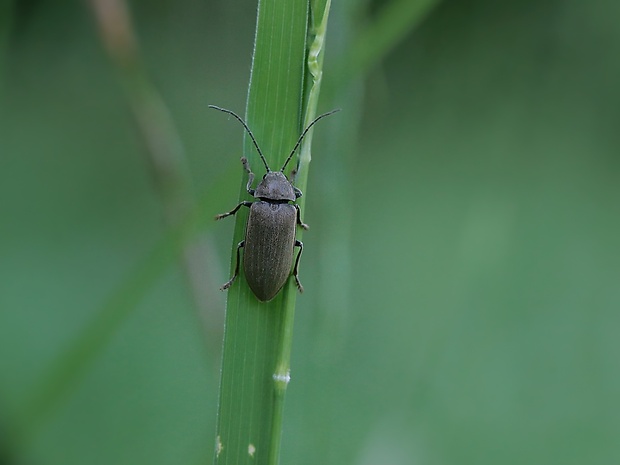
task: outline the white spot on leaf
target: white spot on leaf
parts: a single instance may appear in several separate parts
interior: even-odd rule
[[[273,379],[278,382],[282,382],[286,384],[290,383],[290,371],[285,372],[287,373],[276,373],[273,375]]]

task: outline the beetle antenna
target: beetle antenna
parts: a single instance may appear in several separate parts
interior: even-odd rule
[[[283,172],[286,166],[300,145],[304,137],[312,126],[316,123],[321,119],[334,113],[338,112],[341,109],[336,109],[323,114],[322,114],[314,119],[304,130],[300,136],[296,144],[288,157],[285,162],[280,171]]]
[[[212,108],[229,114],[236,118],[244,127],[248,133],[253,143],[256,148],[259,155],[266,168],[267,172],[271,171],[261,150],[253,134],[248,126],[242,118],[232,111],[230,110],[213,105],[208,105],[209,108]]]

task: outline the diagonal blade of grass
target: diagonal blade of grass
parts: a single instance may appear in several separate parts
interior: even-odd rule
[[[349,56],[339,74],[341,85],[346,85],[351,80],[365,73],[377,63],[397,44],[402,40],[404,36],[420,24],[440,0],[391,0],[379,13],[376,19],[362,32],[353,47]]]
[[[92,362],[113,336],[119,327],[137,306],[159,278],[177,261],[187,243],[201,230],[207,225],[211,226],[212,215],[204,215],[205,208],[214,194],[222,189],[221,181],[209,187],[206,193],[201,196],[198,206],[176,227],[168,231],[151,252],[133,271],[96,314],[93,320],[78,336],[70,346],[56,361],[25,402],[25,406],[17,422],[12,440],[13,446],[19,449],[30,441],[48,417],[77,384]]]

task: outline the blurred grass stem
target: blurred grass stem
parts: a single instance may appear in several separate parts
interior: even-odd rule
[[[368,26],[358,34],[358,39],[353,43],[351,51],[339,72],[341,86],[346,86],[349,81],[366,73],[391,51],[405,36],[418,26],[435,6],[439,4],[440,0],[391,0],[388,4],[382,7],[377,16]]]
[[[176,226],[186,214],[194,209],[195,203],[184,147],[169,111],[160,94],[149,79],[140,59],[138,42],[133,31],[130,13],[124,0],[89,0],[99,29],[101,40],[116,70],[138,128],[145,150],[146,157],[156,191],[159,195],[166,224],[171,227]],[[213,261],[209,259],[211,246],[205,237],[201,237],[184,247],[182,263],[196,305],[208,335],[207,341],[219,340],[219,321],[212,321],[217,299],[208,293],[208,289],[215,289],[207,265]]]
[[[166,236],[102,307],[93,320],[57,360],[26,402],[24,412],[11,440],[18,449],[32,438],[51,412],[77,382],[94,358],[107,343],[124,320],[138,304],[157,279],[181,253],[185,272],[191,285],[195,302],[202,316],[209,315],[208,309],[213,306],[205,291],[209,288],[206,268],[208,243],[196,239],[196,229],[202,209],[192,196],[190,177],[186,165],[183,147],[168,111],[160,96],[148,79],[140,63],[137,44],[132,32],[130,15],[123,0],[90,0],[106,50],[116,67],[144,142],[153,179],[162,202],[166,222],[170,229]],[[219,340],[219,325],[213,322],[203,324],[210,336],[207,341]]]
[[[189,242],[207,225],[212,226],[211,218],[204,214],[205,206],[216,193],[222,189],[222,185],[214,184],[200,197],[200,201],[194,210],[175,227],[170,229],[145,258],[141,260],[122,282],[121,286],[110,296],[99,310],[95,313],[95,317],[51,367],[46,377],[37,385],[34,393],[30,396],[13,435],[10,439],[12,448],[19,450],[30,442],[53,410],[65,397],[83,374],[97,354],[104,348],[122,323],[138,305],[157,281],[178,258]]]

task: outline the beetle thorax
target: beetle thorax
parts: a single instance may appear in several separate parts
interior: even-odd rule
[[[282,172],[267,172],[255,191],[254,197],[264,199],[270,201],[294,201],[296,197],[294,189],[291,183]]]

